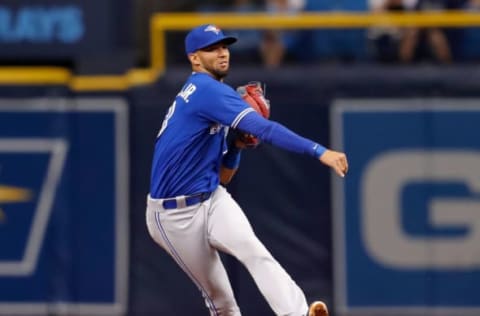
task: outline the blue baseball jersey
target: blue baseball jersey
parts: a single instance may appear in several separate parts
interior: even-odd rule
[[[151,176],[150,195],[154,198],[166,198],[203,192],[212,192],[219,184],[219,172],[223,154],[227,151],[226,136],[229,127],[236,127],[245,115],[254,110],[229,86],[216,80],[206,73],[192,73],[178,94],[167,112],[156,140],[152,165]]]

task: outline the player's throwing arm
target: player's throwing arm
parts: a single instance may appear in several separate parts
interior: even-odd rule
[[[243,86],[238,87],[237,91],[244,101],[250,105],[259,115],[268,120],[270,116],[270,101],[264,95],[266,89],[262,89],[262,84],[256,80]],[[330,167],[341,177],[345,177],[348,170],[348,161],[345,153],[330,150],[318,145],[317,149],[321,150],[323,148],[323,153],[318,157],[321,162]],[[244,143],[246,148],[254,148],[260,143],[257,137],[243,131],[240,131],[239,136],[240,140]]]

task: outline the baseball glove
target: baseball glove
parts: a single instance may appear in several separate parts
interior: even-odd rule
[[[245,101],[258,113],[264,117],[265,119],[269,119],[270,115],[270,104],[269,100],[265,98],[265,90],[260,82],[256,81],[252,81],[245,85],[237,87],[237,91],[244,101]],[[251,134],[246,133],[239,130],[237,134],[237,139],[244,143],[246,147],[253,148],[259,145],[260,141],[258,138]]]
[[[244,100],[262,116],[267,119],[270,117],[270,102],[265,97],[265,92],[263,88],[261,83],[257,81],[252,81],[246,85],[237,87],[237,91]]]

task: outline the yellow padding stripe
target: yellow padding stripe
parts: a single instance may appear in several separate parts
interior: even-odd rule
[[[71,89],[75,91],[109,91],[120,90],[118,91],[126,90],[133,86],[145,85],[154,82],[157,76],[157,72],[152,69],[132,69],[127,74],[120,76],[79,76],[73,77],[70,83]]]
[[[4,85],[13,84],[11,85],[30,84],[43,84],[47,85],[52,84],[58,84],[60,85],[65,84],[71,79],[71,73],[67,68],[53,67],[0,67],[0,84]]]
[[[123,75],[113,75],[109,76],[105,75],[73,76],[71,72],[67,68],[47,67],[0,67],[0,85],[64,85],[68,86],[74,91],[123,91],[128,89],[133,86],[144,85],[154,82],[158,73],[152,69],[133,69]]]
[[[331,12],[276,15],[260,13],[245,14],[223,13],[200,14],[196,13],[158,13],[153,16],[153,22],[155,30],[187,30],[197,25],[211,23],[225,29],[262,29],[304,29],[327,28],[361,28],[379,25],[432,27],[431,26],[453,27],[476,26],[480,25],[480,14],[476,12],[462,11],[429,11],[401,13],[376,13],[360,12]]]

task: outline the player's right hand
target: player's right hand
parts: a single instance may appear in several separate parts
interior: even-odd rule
[[[345,153],[335,151],[327,149],[320,157],[319,160],[326,165],[332,168],[339,176],[344,177],[346,174],[348,170],[348,162]]]

